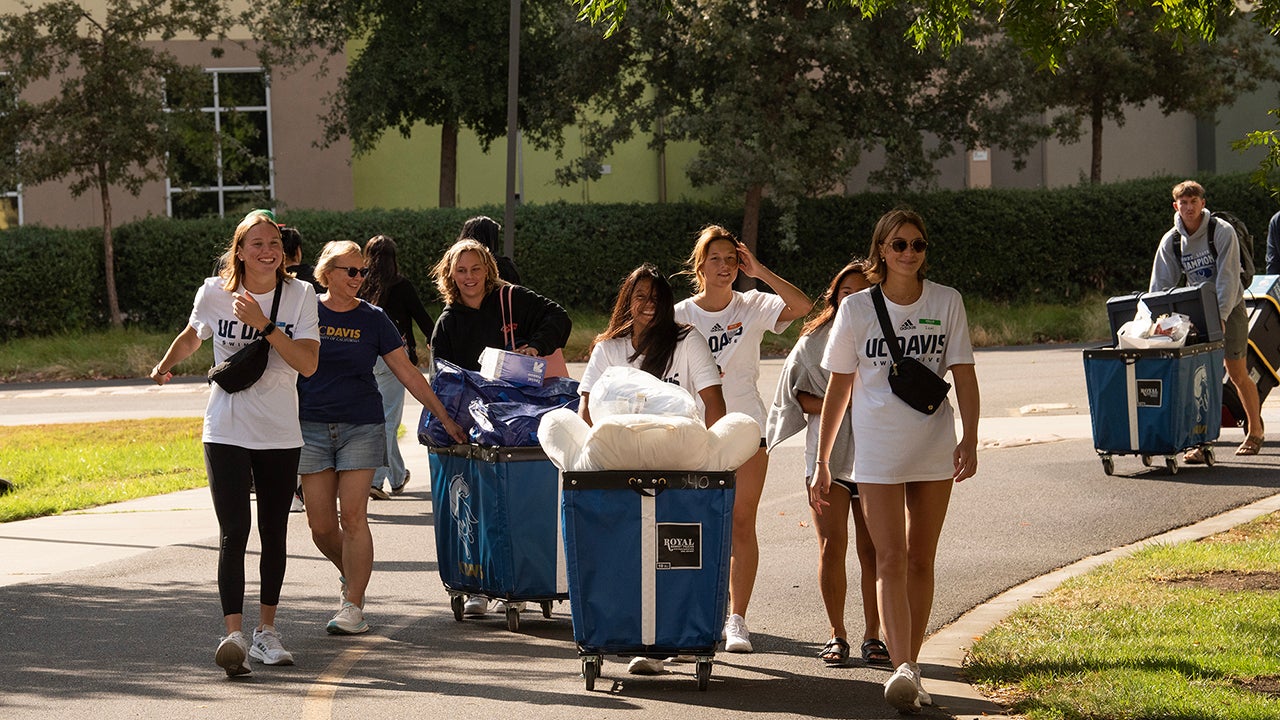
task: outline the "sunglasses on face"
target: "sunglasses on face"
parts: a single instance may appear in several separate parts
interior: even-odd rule
[[[352,267],[334,266],[334,270],[345,271],[348,278],[353,278],[357,276],[357,274],[362,277],[366,277],[369,273],[369,267]]]
[[[903,239],[897,239],[887,243],[894,252],[900,253],[905,252],[909,246],[916,253],[924,253],[928,246],[928,242],[923,239],[916,239],[909,242]]]

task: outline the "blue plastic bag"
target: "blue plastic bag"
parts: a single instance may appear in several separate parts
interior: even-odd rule
[[[432,389],[440,400],[449,416],[455,420],[470,437],[476,424],[471,412],[471,406],[474,401],[485,403],[510,403],[545,407],[547,411],[559,407],[578,408],[578,382],[570,378],[559,377],[550,379],[541,387],[518,386],[502,380],[490,380],[473,371],[467,370],[446,361],[437,359],[435,377],[432,382]],[[440,421],[424,408],[420,417],[418,435],[420,444],[437,447],[446,447],[454,444]],[[525,444],[537,445],[536,439]]]
[[[470,415],[474,423],[468,432],[472,442],[480,445],[501,447],[514,446],[539,446],[537,433],[540,421],[546,413],[561,407],[576,411],[579,400],[556,406],[546,406],[527,403],[499,402],[486,403],[480,400],[473,400],[469,407]]]

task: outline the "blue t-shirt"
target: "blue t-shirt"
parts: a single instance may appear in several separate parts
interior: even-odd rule
[[[298,384],[301,421],[359,424],[380,424],[384,422],[382,401],[372,369],[377,359],[404,345],[401,336],[393,323],[381,309],[361,300],[359,306],[349,311],[339,312],[328,309],[322,302],[318,302],[318,319],[320,340],[319,360],[316,372],[310,378],[302,378]]]

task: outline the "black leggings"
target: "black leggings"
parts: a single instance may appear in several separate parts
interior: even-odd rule
[[[260,603],[269,606],[278,605],[286,567],[289,511],[297,481],[297,470],[301,448],[256,450],[226,444],[204,443],[206,469],[214,507],[220,528],[220,548],[218,566],[218,586],[223,615],[243,613],[245,585],[245,555],[252,522],[252,514],[249,500],[251,483],[255,489],[258,507],[258,528],[262,549],[260,557]]]

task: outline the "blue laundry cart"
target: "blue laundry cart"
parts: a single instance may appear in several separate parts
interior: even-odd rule
[[[505,602],[508,629],[518,631],[520,616],[519,603],[530,602],[540,604],[544,617],[551,618],[552,603],[569,599],[559,524],[560,490],[559,473],[540,447],[487,447],[474,444],[429,448],[435,536],[439,573],[449,595],[455,620],[462,621],[465,596],[479,596]]]
[[[735,481],[733,472],[643,471],[563,472],[563,524],[573,627],[587,690],[593,690],[605,654],[659,658],[681,655],[695,655],[698,689],[706,690],[726,608]]]
[[[1178,471],[1178,453],[1194,447],[1201,448],[1207,465],[1215,464],[1212,444],[1220,435],[1224,360],[1223,341],[1216,340],[1178,348],[1136,349],[1099,348],[1084,351],[1085,374],[1095,449],[1108,476],[1114,473],[1114,455],[1135,454],[1140,456],[1144,466],[1151,466],[1155,456],[1164,456],[1165,465],[1172,475]]]

